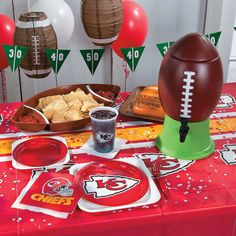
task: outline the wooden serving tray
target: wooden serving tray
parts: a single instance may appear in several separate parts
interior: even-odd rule
[[[115,94],[115,98],[113,102],[102,101],[101,99],[96,96],[93,96],[95,100],[100,103],[104,103],[104,105],[109,106],[113,105],[120,91],[120,87],[116,85],[102,84],[78,84],[74,85],[68,85],[55,88],[44,91],[32,97],[25,101],[23,105],[16,111],[12,118],[12,120],[19,129],[24,131],[31,132],[36,132],[45,129],[53,131],[65,131],[79,129],[84,127],[90,123],[90,118],[86,118],[79,120],[75,121],[71,121],[60,123],[51,123],[47,124],[40,120],[40,124],[25,123],[18,121],[19,117],[23,115],[28,113],[24,106],[25,105],[35,108],[38,104],[39,98],[55,95],[62,94],[67,94],[79,88],[87,94],[89,93],[86,87],[88,85],[95,92],[100,90],[113,92]]]
[[[123,104],[120,109],[120,113],[124,115],[139,118],[153,121],[157,121],[163,123],[164,118],[164,114],[162,113],[159,114],[161,115],[156,118],[155,117],[151,117],[144,115],[136,115],[132,110],[132,106],[140,92],[146,87],[144,86],[140,86],[136,88],[133,91],[126,100]],[[160,100],[159,101],[160,103]]]

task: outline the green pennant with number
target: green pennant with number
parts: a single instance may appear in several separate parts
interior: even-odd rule
[[[89,69],[92,75],[94,74],[101,59],[105,50],[106,49],[86,49],[84,50],[80,50],[81,54]]]
[[[132,72],[134,72],[136,68],[141,57],[144,50],[145,46],[139,46],[141,47],[124,48],[122,48],[120,49],[124,57],[130,68]]]
[[[46,48],[45,51],[46,54],[48,59],[49,60],[55,74],[57,74],[61,68],[66,59],[70,52],[70,50],[56,49],[50,49]]]
[[[156,44],[157,47],[163,57],[164,57],[168,50],[175,42],[173,41],[171,42],[167,42]]]
[[[217,32],[205,35],[214,45],[215,46],[217,46],[217,44],[219,40],[221,33],[221,31]]]
[[[236,27],[234,27],[235,32],[236,31]]]
[[[24,57],[28,49],[27,47],[21,46],[3,45],[4,50],[6,54],[10,67],[13,73],[14,73],[20,64]]]

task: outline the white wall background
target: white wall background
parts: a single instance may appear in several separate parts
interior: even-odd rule
[[[207,26],[205,20],[205,14],[206,4],[220,2],[218,8],[221,9],[223,0],[180,0],[176,1],[172,0],[134,0],[139,3],[146,13],[149,21],[149,29],[147,38],[144,44],[146,46],[135,72],[130,72],[129,78],[126,82],[127,87],[127,91],[132,91],[136,86],[156,84],[160,64],[161,64],[162,57],[156,47],[157,43],[176,40],[185,34],[191,32],[203,32],[208,33],[220,30],[215,21],[211,24],[211,17],[208,17]],[[61,69],[58,75],[58,85],[74,84],[79,83],[112,83],[120,85],[123,91],[125,88],[124,72],[122,66],[122,60],[112,52],[110,48],[106,47],[105,53],[94,75],[92,76],[83,59],[79,51],[80,49],[95,48],[99,48],[92,44],[85,33],[80,18],[80,1],[76,0],[65,0],[71,8],[75,17],[75,25],[73,34],[71,39],[67,46],[67,48],[72,50]],[[24,100],[39,92],[56,86],[55,77],[52,72],[46,79],[38,80],[28,79],[23,72],[17,72],[13,75],[9,68],[6,69],[7,83],[7,94],[8,102],[16,101],[20,101],[21,97],[20,92],[20,83],[22,88],[22,98]],[[27,0],[0,0],[0,13],[5,14],[13,18],[13,12],[17,22],[19,15],[27,11]],[[37,0],[30,0],[30,6]],[[209,11],[211,14],[215,12],[211,7]],[[217,11],[214,18],[217,19],[219,13]],[[209,30],[214,29],[215,31],[206,31]],[[0,103],[2,98],[0,93]],[[215,5],[211,5],[213,6],[215,10]]]
[[[229,66],[227,82],[235,82],[236,80],[236,31],[234,31],[233,34],[232,45],[230,55],[229,62]],[[234,25],[236,28],[236,18],[235,16]]]

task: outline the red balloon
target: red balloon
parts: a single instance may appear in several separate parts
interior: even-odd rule
[[[121,30],[118,37],[111,47],[116,53],[119,57],[124,58],[120,50],[120,48],[125,48],[142,46],[146,38],[148,30],[148,19],[144,11],[141,7],[140,5],[133,1],[131,1],[125,0],[127,1],[122,1],[124,14],[123,24],[122,25]]]
[[[14,42],[15,22],[9,17],[5,15],[1,14],[0,15],[0,54],[0,70],[2,70],[9,66],[8,61],[5,52],[2,45],[6,44],[7,45],[13,45],[14,43]]]

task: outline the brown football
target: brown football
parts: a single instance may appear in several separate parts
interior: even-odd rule
[[[159,80],[158,82],[160,99],[164,110],[171,118],[179,121],[184,118],[191,122],[199,122],[207,119],[213,111],[216,106],[220,96],[223,83],[223,71],[220,57],[215,47],[204,35],[197,33],[190,33],[181,38],[169,49],[164,58],[161,65],[159,75]]]

